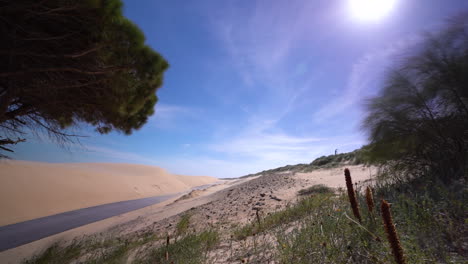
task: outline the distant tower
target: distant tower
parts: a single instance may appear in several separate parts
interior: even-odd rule
[[[338,149],[335,149],[335,155],[337,155],[337,153]]]

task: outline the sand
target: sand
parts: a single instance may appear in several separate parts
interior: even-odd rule
[[[188,176],[171,174],[160,167],[130,164],[94,163],[46,163],[23,161],[1,161],[0,166],[0,226],[6,225],[77,209],[109,203],[142,198],[186,191],[193,187],[217,182],[218,178],[203,176]]]

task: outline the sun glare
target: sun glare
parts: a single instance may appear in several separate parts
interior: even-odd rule
[[[395,4],[396,0],[349,0],[349,3],[351,10],[352,15],[355,19],[365,21],[374,21],[378,20],[388,14],[393,8]]]

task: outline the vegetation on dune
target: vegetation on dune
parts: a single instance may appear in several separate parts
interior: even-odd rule
[[[259,227],[254,221],[233,231],[235,239],[268,241],[267,250],[272,251],[272,256],[267,260],[286,263],[394,263],[393,245],[386,241],[388,235],[381,210],[370,211],[363,205],[367,203],[365,195],[358,195],[358,202],[361,206],[360,212],[362,219],[361,223],[354,218],[347,193],[341,192],[337,195],[326,194],[321,193],[304,198],[294,205],[265,217]],[[427,184],[416,192],[407,183],[396,186],[388,184],[378,186],[377,199],[386,199],[391,203],[392,223],[398,227],[399,245],[405,252],[407,263],[463,263],[467,260],[466,249],[467,228],[464,222],[468,208],[466,204],[467,191],[462,189],[459,183],[450,196],[438,194]],[[260,256],[249,256],[249,263],[256,263]],[[413,192],[401,192],[399,188],[404,186]],[[364,186],[358,185],[358,193]],[[444,189],[439,187],[439,192]]]
[[[69,245],[63,246],[56,244],[52,246],[39,255],[31,259],[24,262],[24,264],[40,264],[87,263],[91,264],[104,263],[188,263],[193,264],[204,263],[207,258],[207,254],[219,242],[219,235],[217,231],[213,230],[209,230],[198,233],[187,233],[180,236],[178,240],[172,240],[167,246],[165,237],[158,236],[151,232],[144,233],[134,237],[127,237],[123,238],[117,237],[109,238],[104,240],[96,238],[90,238],[79,241],[75,241]]]
[[[357,165],[365,163],[363,162],[361,151],[362,150],[358,149],[351,152],[345,153],[341,153],[334,155],[322,156],[316,159],[310,163],[310,167],[313,169],[314,168],[327,168],[336,167],[344,164],[353,165]]]
[[[321,169],[334,168],[345,165],[358,165],[366,163],[363,152],[364,148],[358,149],[351,152],[325,156],[322,156],[314,160],[308,164],[304,164],[288,165],[280,167],[274,169],[266,170],[253,174],[246,175],[239,178],[245,178],[268,174],[272,173],[289,172],[295,173],[298,172],[309,172],[317,169]],[[231,177],[226,179],[232,179]]]
[[[135,263],[183,263],[192,264],[205,263],[209,251],[213,249],[218,242],[219,236],[217,232],[210,230],[211,231],[206,231],[196,234],[190,234],[172,244],[167,247],[161,247],[154,250],[146,260],[142,261],[135,261]],[[166,252],[169,257],[166,260]]]
[[[22,142],[26,133],[32,131],[37,135],[44,133],[61,142],[74,139],[65,129],[82,123],[86,123],[96,128],[99,133],[107,133],[114,130],[128,134],[144,125],[148,117],[153,114],[157,98],[155,92],[162,84],[164,71],[169,67],[164,58],[145,44],[145,37],[140,29],[122,15],[122,4],[120,0],[98,0],[76,1],[55,0],[37,1],[32,0],[20,1],[0,1],[0,31],[3,38],[0,45],[0,150],[12,152],[12,148],[7,146]]]
[[[327,193],[333,193],[334,191],[334,189],[323,184],[319,184],[306,188],[302,189],[298,191],[298,194],[303,196],[308,195],[320,194]]]
[[[247,224],[238,228],[233,231],[234,238],[238,239],[244,239],[250,236],[267,231],[271,230],[273,228],[287,224],[301,219],[306,216],[317,207],[326,203],[326,201],[330,199],[334,196],[332,192],[327,192],[323,193],[320,193],[320,199],[303,199],[293,206],[290,206],[285,209],[268,215],[260,220],[260,223],[257,221]]]
[[[380,164],[385,163],[391,163],[393,168],[399,168],[406,171],[409,176],[417,176],[430,170],[433,174],[447,182],[454,178],[463,177],[466,173],[468,157],[468,85],[468,14],[453,18],[447,28],[440,32],[428,35],[420,50],[388,74],[385,85],[379,96],[371,99],[367,102],[367,116],[363,125],[364,129],[369,132],[371,144],[366,149],[369,160]]]
[[[182,215],[179,221],[176,226],[176,235],[179,236],[180,236],[186,233],[188,230],[190,222],[191,214],[187,213],[186,213]]]

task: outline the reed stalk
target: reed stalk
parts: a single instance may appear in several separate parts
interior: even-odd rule
[[[357,200],[352,181],[350,172],[348,168],[347,167],[344,171],[348,195],[353,213],[356,218],[361,222],[361,217]]]
[[[170,238],[168,234],[166,242],[166,254],[165,258],[166,256],[166,261],[170,260],[169,259],[169,253],[168,248],[169,250]]]
[[[395,227],[393,221],[392,216],[390,210],[390,206],[387,201],[383,200],[381,202],[381,210],[386,234],[392,250],[395,260],[397,264],[407,264],[406,259]]]
[[[372,190],[368,185],[366,189],[366,194],[365,194],[367,206],[370,213],[372,213],[375,206],[373,197]]]

